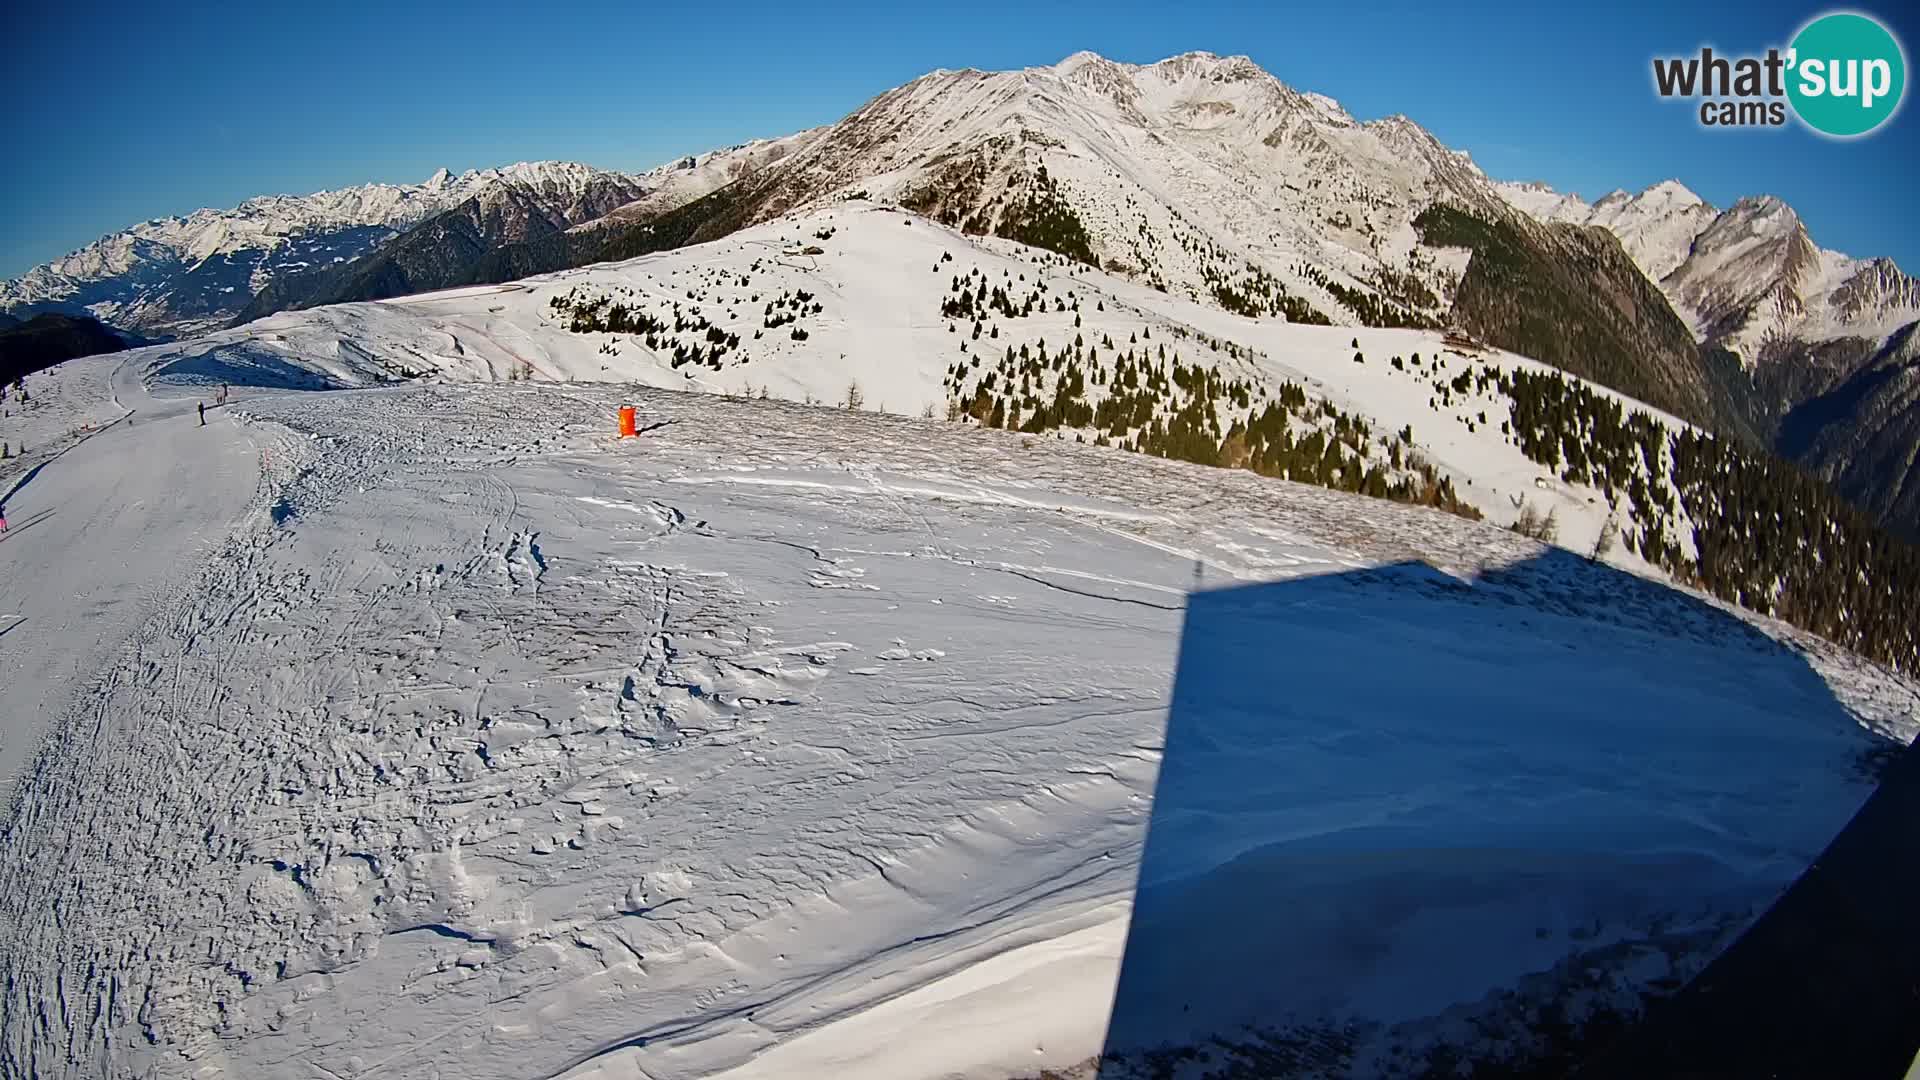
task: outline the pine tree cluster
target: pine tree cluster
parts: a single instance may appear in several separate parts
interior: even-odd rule
[[[1231,312],[1253,318],[1281,315],[1289,322],[1319,325],[1332,325],[1330,319],[1304,299],[1290,294],[1283,283],[1263,268],[1247,262],[1242,274],[1230,278],[1220,274],[1211,262],[1203,267],[1203,276],[1219,306]]]
[[[1621,544],[1674,576],[1739,606],[1786,621],[1907,674],[1920,671],[1920,550],[1892,536],[1813,477],[1784,461],[1690,429],[1675,433],[1666,423],[1555,372],[1518,371],[1498,377],[1500,388],[1510,399],[1514,440],[1527,456],[1571,481],[1599,487],[1626,518],[1619,530]],[[1678,540],[1683,511],[1691,526],[1692,555]]]
[[[1100,264],[1093,250],[1090,235],[1083,222],[1062,193],[1057,182],[1042,164],[1037,170],[1024,200],[1013,202],[1002,215],[993,229],[994,234],[1020,243],[1057,252],[1086,265],[1098,268]]]
[[[1187,364],[1164,344],[1150,345],[1151,327],[1131,335],[1123,348],[1109,338],[1091,345],[1078,335],[1069,346],[1007,346],[1001,359],[987,366],[978,355],[948,367],[949,417],[1032,434],[1074,431],[1076,438],[1157,456],[1214,466],[1249,469],[1259,474],[1388,499],[1431,506],[1477,520],[1480,512],[1458,496],[1451,482],[1413,449],[1411,429],[1376,440],[1368,422],[1323,401],[1312,401],[1300,385],[1285,381],[1268,391],[1205,364]]]
[[[1299,262],[1294,268],[1295,273],[1323,289],[1368,327],[1407,327],[1419,329],[1438,329],[1441,324],[1439,320],[1382,296],[1356,289],[1332,278],[1319,267]]]
[[[651,351],[671,354],[671,366],[676,369],[691,364],[721,370],[728,354],[740,348],[740,335],[714,325],[698,308],[671,301],[669,311],[657,312],[638,303],[631,304],[610,296],[589,293],[577,286],[568,292],[551,297],[548,304],[570,332],[582,334],[626,334],[640,340]],[[603,344],[600,351],[617,355],[617,350],[609,343]]]
[[[1047,290],[1044,282],[1037,279],[1031,287],[1027,286],[1023,275],[1018,283],[1009,280],[993,284],[991,290],[985,272],[975,268],[963,276],[953,275],[948,297],[943,300],[941,311],[945,318],[973,321],[986,319],[991,313],[1008,319],[1029,317],[1038,309],[1042,314],[1049,310]],[[1055,310],[1065,310],[1065,300],[1054,296]]]

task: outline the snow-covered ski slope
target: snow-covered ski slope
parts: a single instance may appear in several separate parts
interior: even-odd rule
[[[255,493],[252,452],[244,442],[210,441],[200,435],[192,396],[150,395],[140,381],[139,362],[124,353],[78,359],[27,378],[28,402],[10,400],[0,430],[16,454],[25,442],[27,453],[0,463],[0,495],[10,527],[0,538],[7,555],[0,571],[0,772],[0,801],[5,801],[17,772],[27,765],[46,726],[74,704],[75,695],[111,666],[127,636],[156,613],[166,592],[224,536]],[[193,430],[173,421],[184,417],[193,422]]]
[[[426,375],[449,380],[606,381],[837,404],[856,383],[867,410],[945,416],[950,398],[970,393],[1009,350],[1061,350],[1082,342],[1108,371],[1121,353],[1212,368],[1270,395],[1285,380],[1374,424],[1376,456],[1386,456],[1379,438],[1412,427],[1412,446],[1452,478],[1461,495],[1497,523],[1512,522],[1523,504],[1559,518],[1561,543],[1589,551],[1609,513],[1603,494],[1537,467],[1501,429],[1507,405],[1497,394],[1438,392],[1462,374],[1550,367],[1496,350],[1464,355],[1446,348],[1439,332],[1296,325],[1277,319],[1251,319],[1161,292],[1008,241],[968,236],[911,214],[854,201],[763,225],[713,243],[511,283],[283,314],[179,346],[180,372],[301,385],[315,375],[332,385],[357,386]],[[616,304],[665,323],[650,348],[646,332],[574,332],[574,314],[591,303],[602,317]],[[1005,290],[1020,315],[980,311],[981,337],[973,337],[974,318],[942,315],[956,284]],[[718,366],[693,359],[676,365],[674,350],[721,348]],[[1601,391],[1680,430],[1684,424],[1610,392]],[[1637,555],[1619,549],[1611,557],[1622,566],[1645,569]],[[1690,544],[1683,516],[1673,538]],[[966,373],[957,385],[947,381],[956,364]],[[1092,385],[1087,396],[1097,402],[1108,390]],[[1036,381],[1035,392],[1045,398],[1052,384]]]
[[[1873,726],[1911,738],[1914,688],[1804,636],[1458,517],[1254,476],[955,423],[588,384],[404,385],[337,394],[258,388],[312,377],[363,379],[437,333],[450,370],[474,379],[488,362],[594,365],[562,332],[500,319],[547,285],[317,313],[238,339],[130,353],[120,370],[157,376],[151,414],[90,441],[35,475],[15,503],[53,517],[0,543],[0,578],[19,623],[0,637],[0,664],[66,650],[91,623],[55,583],[95,581],[107,565],[148,566],[150,616],[89,646],[92,670],[41,675],[57,714],[6,718],[48,738],[15,787],[0,858],[1,1074],[42,1076],[365,1077],[1023,1076],[1213,1027],[1244,1040],[1248,1018],[1375,1033],[1350,1051],[1357,1074],[1396,1046],[1468,1045],[1474,1016],[1515,1031],[1511,1003],[1572,991],[1613,1004],[1694,968],[1800,870],[1866,795]],[[1154,972],[1182,949],[1231,976],[1199,1002]],[[202,429],[181,394],[225,376],[243,389]],[[831,390],[828,361],[791,351],[787,392]],[[224,537],[192,564],[148,554],[183,551],[188,519]],[[892,396],[890,349],[875,346],[850,370]],[[640,406],[642,437],[611,437],[620,403]],[[132,498],[166,506],[176,520],[104,512]],[[130,486],[106,484],[108,458],[143,461]],[[853,359],[862,331],[814,322]],[[358,327],[330,352],[315,326]],[[627,355],[631,375],[676,379]]]

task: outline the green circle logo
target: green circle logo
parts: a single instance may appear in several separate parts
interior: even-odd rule
[[[1904,94],[1906,64],[1902,48],[1890,31],[1872,17],[1853,13],[1835,13],[1819,17],[1805,26],[1790,43],[1788,96],[1796,113],[1806,125],[1826,135],[1847,138],[1866,134],[1884,124],[1897,110]]]

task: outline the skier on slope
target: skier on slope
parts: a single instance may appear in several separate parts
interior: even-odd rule
[[[4,505],[0,505],[0,535],[9,531],[9,527],[6,518]]]
[[[206,425],[205,416],[206,406],[204,401],[197,403],[200,427]]]

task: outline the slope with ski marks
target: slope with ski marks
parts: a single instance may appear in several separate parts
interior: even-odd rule
[[[1487,573],[1541,554],[1531,542],[1445,514],[1091,446],[868,413],[584,385],[403,386],[349,393],[263,393],[234,418],[279,446],[255,509],[188,594],[138,637],[104,693],[65,717],[24,788],[0,882],[9,1005],[0,1062],[16,1072],[295,1075],[308,1068],[409,1076],[705,1075],[765,1058],[774,1073],[852,1059],[886,1075],[1002,1074],[1082,1062],[1100,1049],[1130,893],[1169,740],[1170,679],[1195,588],[1336,579],[1415,556],[1439,568],[1401,597],[1417,607],[1456,594],[1491,621],[1449,675],[1449,700],[1493,725],[1608,731],[1606,695],[1578,695],[1548,719],[1505,712],[1515,700],[1557,701],[1555,687],[1518,683],[1501,658],[1509,645],[1637,665],[1667,642],[1712,662],[1646,669],[1679,692],[1712,671],[1805,658],[1861,720],[1896,726],[1915,708],[1911,688],[1778,626],[1728,637],[1726,612],[1648,584],[1601,590],[1588,570],[1494,583]],[[1564,760],[1508,755],[1501,781],[1579,795],[1591,821],[1697,811],[1720,817],[1684,842],[1736,868],[1745,899],[1774,890],[1865,791],[1850,763],[1873,743],[1851,718],[1780,713],[1771,680],[1720,680],[1721,705],[1647,730],[1642,750],[1670,767],[1667,738],[1695,748],[1728,722],[1753,728],[1741,781],[1790,771],[1793,800],[1730,800],[1726,764],[1684,779],[1699,807],[1665,788],[1667,771],[1567,768]],[[936,1000],[955,1030],[1004,1015],[994,1001],[1015,990],[1043,1004],[998,1038],[917,1057],[872,1053]],[[1217,861],[1284,837],[1304,819],[1258,815],[1190,852],[1181,872],[1204,882]],[[1405,800],[1356,796],[1332,769],[1310,803],[1326,821],[1371,821]],[[1418,744],[1420,768],[1462,765],[1430,804],[1469,819],[1491,806],[1461,782],[1477,759]],[[1579,949],[1558,936],[1526,953],[1487,953],[1475,969],[1482,986],[1518,985],[1542,949]],[[637,399],[648,435],[625,443],[610,436],[613,406]],[[1655,898],[1676,912],[1714,901],[1720,882]],[[1385,741],[1371,758],[1383,778],[1414,763]],[[1317,670],[1288,668],[1285,649],[1267,658],[1304,694]],[[1390,726],[1393,710],[1362,702],[1350,722]],[[1325,594],[1280,608],[1320,625]],[[81,819],[98,844],[65,840]]]

